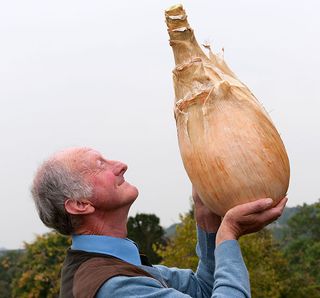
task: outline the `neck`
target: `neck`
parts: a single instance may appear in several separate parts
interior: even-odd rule
[[[127,238],[127,219],[130,206],[129,206],[125,208],[123,207],[118,209],[105,211],[98,211],[83,218],[83,222],[81,226],[77,229],[76,234],[91,235],[102,235],[115,237],[122,238]]]

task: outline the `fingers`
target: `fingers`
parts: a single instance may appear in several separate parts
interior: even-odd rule
[[[289,199],[285,197],[285,198],[282,199],[276,206],[271,209],[271,211],[273,211],[277,217],[278,219],[282,214],[288,200]]]
[[[260,223],[261,227],[262,228],[266,226],[274,221],[280,217],[282,212],[277,208],[273,208],[268,210],[267,210],[263,212],[263,213],[256,217],[258,217],[256,222]]]
[[[259,231],[267,225],[274,221],[281,216],[287,201],[287,198],[283,198],[276,206],[272,207],[273,201],[272,199],[262,199],[252,202],[240,205],[233,208],[229,210],[226,214],[218,231],[216,243],[220,243],[222,241],[230,239],[237,239],[243,235],[248,234]]]
[[[192,196],[194,203],[195,209],[201,208],[205,208],[207,209],[203,203],[194,186],[192,184]]]
[[[249,217],[252,217],[249,219],[253,222],[256,222],[262,226],[263,227],[271,223],[277,219],[281,216],[287,201],[287,198],[284,198],[274,207],[263,211],[259,213],[253,214]]]
[[[192,196],[195,201],[198,200],[200,200],[200,198],[194,186],[192,184]]]
[[[270,209],[265,211],[264,213],[265,213],[267,218],[265,219],[268,223],[266,224],[268,224],[275,220],[281,216],[285,206],[288,199],[287,198],[283,198],[276,206]]]
[[[278,204],[273,207],[281,207],[283,209],[285,206],[288,200],[288,198],[286,197],[282,199],[277,203]]]
[[[240,205],[237,206],[229,210],[233,210],[232,212],[243,215],[250,215],[248,214],[258,213],[270,208],[272,206],[273,200],[270,198],[263,198],[265,199],[260,199],[256,201],[251,202]]]

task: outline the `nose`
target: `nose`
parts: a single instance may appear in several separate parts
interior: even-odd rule
[[[118,176],[119,175],[123,175],[126,171],[128,167],[125,163],[118,161],[112,161],[114,164],[114,174]]]

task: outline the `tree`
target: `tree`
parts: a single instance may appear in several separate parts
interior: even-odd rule
[[[309,205],[305,204],[299,208],[298,212],[288,220],[287,225],[284,231],[284,237],[282,241],[282,247],[285,255],[288,260],[288,264],[289,268],[292,273],[290,290],[287,297],[320,297],[320,213],[320,200],[319,202]]]
[[[162,264],[170,267],[189,268],[195,271],[197,267],[198,262],[198,258],[195,251],[196,243],[197,243],[196,224],[193,216],[193,212],[188,212],[190,213],[180,216],[181,222],[176,229],[176,234],[173,238],[169,240],[166,247],[162,247],[157,251],[162,258]]]
[[[287,263],[283,255],[280,250],[278,243],[273,238],[271,232],[267,230],[262,230],[264,231],[243,237],[240,242],[243,254],[251,280],[251,285],[252,297],[258,298],[260,297],[269,298],[285,297],[284,295],[288,292],[289,278],[289,273],[287,269]],[[176,235],[169,241],[167,246],[159,249],[158,252],[163,259],[162,264],[170,267],[189,268],[195,271],[198,264],[198,259],[195,250],[197,240],[196,229],[196,225],[192,211],[181,217],[181,224],[177,226]]]
[[[58,297],[60,286],[60,273],[67,249],[71,243],[70,238],[61,235],[55,232],[51,232],[42,236],[38,236],[34,242],[30,244],[25,244],[25,252],[21,257],[18,264],[21,270],[14,278],[12,284],[12,297],[27,298],[49,298]]]
[[[260,232],[244,236],[240,240],[242,254],[249,272],[252,297],[257,298],[275,298],[286,297],[286,293],[288,292],[289,282],[289,272],[287,266],[288,265],[283,253],[281,252],[279,244],[273,237],[271,231],[263,228]]]
[[[21,271],[20,267],[18,265],[20,259],[23,252],[22,250],[10,250],[5,252],[4,252],[2,256],[0,258],[0,297],[7,298],[7,297],[11,297],[12,288],[11,287],[11,283],[15,275],[16,276]]]
[[[164,229],[159,225],[160,220],[155,214],[149,214],[139,213],[134,217],[129,217],[127,225],[128,231],[128,237],[137,243],[141,252],[147,255],[151,263],[156,264],[161,261],[161,257],[158,255],[157,250],[160,245],[165,245],[164,233]]]

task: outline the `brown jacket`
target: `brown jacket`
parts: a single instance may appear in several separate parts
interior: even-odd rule
[[[145,276],[153,278],[152,275],[136,266],[109,255],[73,250],[69,249],[62,268],[61,281],[60,298],[94,298],[101,286],[109,279],[115,276]]]

